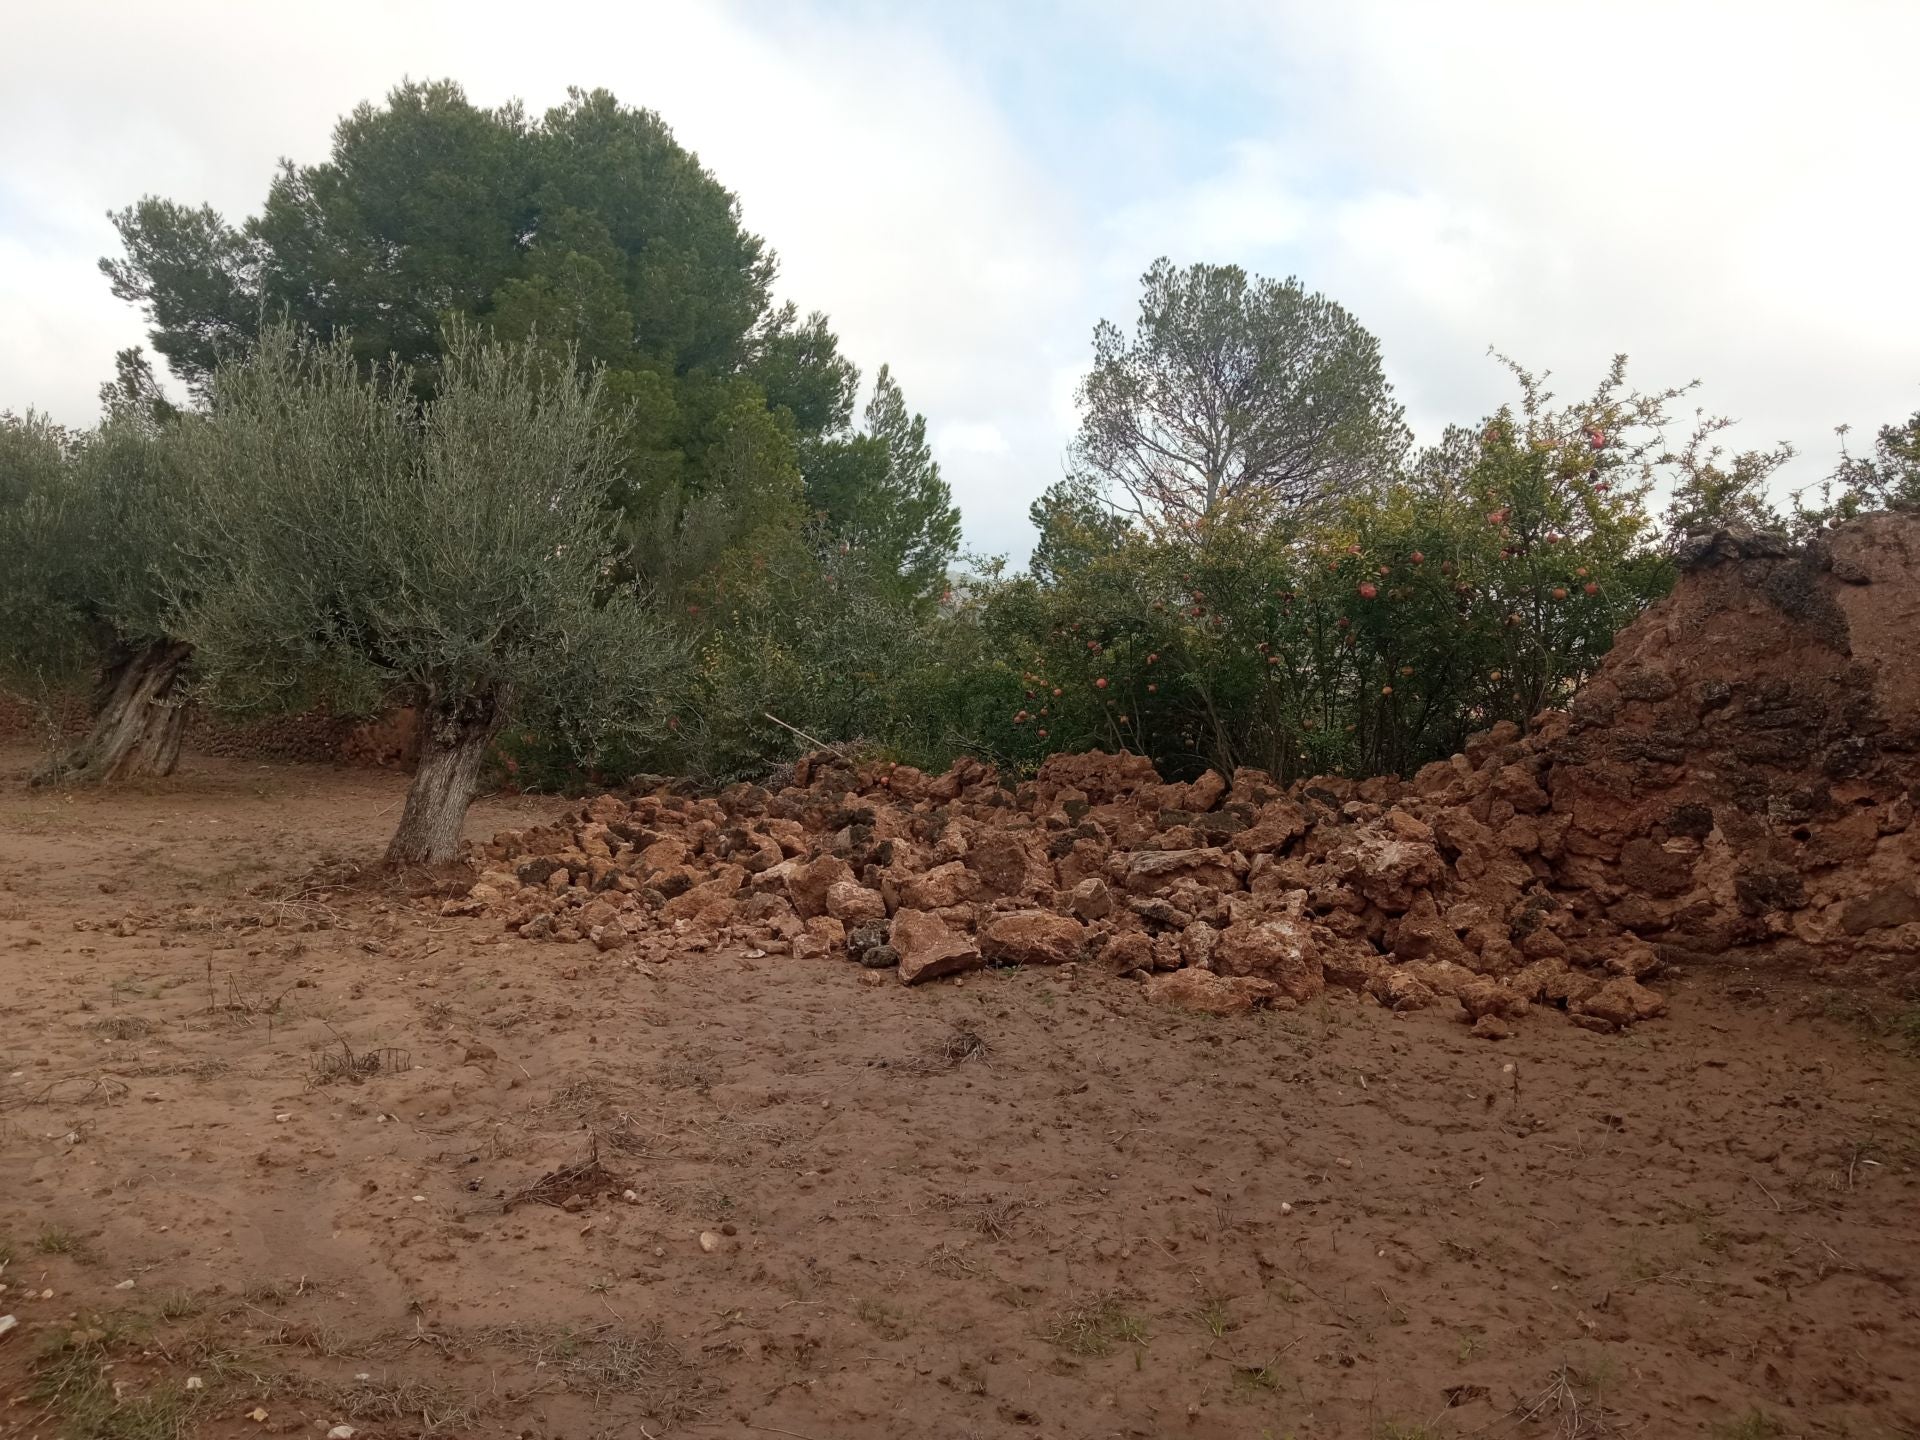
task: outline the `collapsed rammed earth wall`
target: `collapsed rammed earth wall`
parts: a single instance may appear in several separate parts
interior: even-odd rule
[[[1912,822],[1920,787],[1920,515],[1882,514],[1851,521],[1798,555],[1768,537],[1721,535],[1693,543],[1675,591],[1621,633],[1605,664],[1543,746],[1554,813],[1569,821],[1554,887],[1594,897],[1617,924],[1656,943],[1670,960],[1758,950],[1776,963],[1807,967],[1842,964],[1883,972],[1912,968],[1920,958],[1920,832]]]

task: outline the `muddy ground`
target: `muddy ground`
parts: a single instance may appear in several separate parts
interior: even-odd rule
[[[1436,1010],[1399,1017],[1335,992],[1300,1011],[1211,1020],[1149,1008],[1130,982],[1028,969],[908,990],[847,963],[688,952],[659,967],[523,940],[390,888],[329,884],[377,857],[405,783],[396,775],[189,758],[175,781],[109,797],[28,792],[23,751],[1,753],[0,976],[0,1316],[0,1436],[418,1435],[928,1437],[1902,1436],[1920,1434],[1920,1150],[1915,1061],[1884,1037],[1808,1013],[1823,997],[1756,975],[1679,976],[1667,1018],[1610,1038],[1541,1015],[1492,1044]],[[534,823],[559,803],[520,797],[476,806],[469,834]]]

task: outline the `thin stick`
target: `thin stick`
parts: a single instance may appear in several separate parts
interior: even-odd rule
[[[818,748],[831,751],[842,758],[848,758],[839,746],[822,741],[791,725],[768,712],[763,712],[764,717]]]
[[[1781,1204],[1765,1186],[1755,1177],[1750,1176],[1763,1193],[1773,1204],[1776,1211],[1783,1211]]]

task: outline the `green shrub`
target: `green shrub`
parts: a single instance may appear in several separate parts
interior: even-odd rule
[[[1469,732],[1504,718],[1524,722],[1545,705],[1561,701],[1596,667],[1616,632],[1672,581],[1645,509],[1665,399],[1627,393],[1619,364],[1591,399],[1555,410],[1536,378],[1517,368],[1523,400],[1473,431],[1453,430],[1405,474],[1300,515],[1220,506],[1199,520],[1114,527],[1060,494],[1037,507],[1043,556],[1069,557],[992,590],[986,627],[997,653],[1020,673],[1020,699],[977,738],[981,747],[1030,765],[1052,751],[1098,747],[1145,752],[1169,775],[1250,764],[1283,777],[1322,771],[1401,772],[1454,751]]]

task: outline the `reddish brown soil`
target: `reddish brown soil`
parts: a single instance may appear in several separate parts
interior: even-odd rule
[[[693,953],[641,968],[576,947],[532,944],[392,891],[314,892],[301,880],[322,850],[375,858],[405,783],[394,775],[190,759],[172,783],[106,798],[0,789],[0,1249],[0,1310],[21,1323],[0,1341],[0,1435],[157,1436],[138,1397],[184,1398],[180,1434],[416,1435],[933,1437],[1054,1436],[1894,1436],[1920,1432],[1920,1185],[1914,1061],[1749,976],[1681,976],[1665,1018],[1609,1038],[1536,1017],[1495,1045],[1436,1010],[1398,1016],[1335,992],[1299,1011],[1213,1020],[1148,1007],[1138,985],[1083,973],[980,973],[923,990],[872,982],[850,962]],[[77,1326],[83,1346],[60,1401],[34,1397],[49,1345]],[[559,806],[526,798],[478,806],[469,834],[534,823]],[[508,1199],[596,1156],[602,1171],[566,1178],[508,1208]]]

